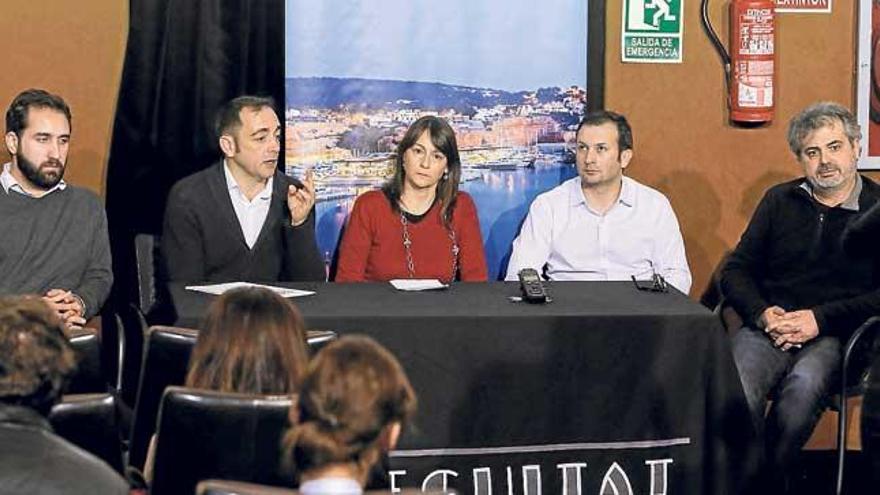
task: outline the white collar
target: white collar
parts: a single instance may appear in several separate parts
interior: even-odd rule
[[[232,175],[225,158],[224,160],[223,165],[224,174],[228,190],[232,193],[234,192],[240,194],[241,188]],[[265,186],[254,198],[254,200],[258,199],[265,200],[271,199],[274,177],[274,175],[268,179]]]
[[[57,184],[41,195],[39,196],[32,194],[24,189],[11,173],[11,162],[8,162],[3,165],[2,173],[0,173],[0,184],[7,195],[11,191],[30,197],[39,198],[43,197],[57,190],[64,190],[67,186],[66,182],[62,179]]]
[[[615,204],[618,203],[631,208],[635,203],[635,198],[636,192],[631,179],[626,176],[621,176],[621,189]],[[589,207],[582,188],[580,176],[577,176],[571,179],[570,194],[571,204],[574,206],[582,204]]]
[[[361,495],[363,490],[359,483],[353,479],[342,477],[325,477],[311,480],[301,483],[299,487],[299,492],[304,495],[319,494],[325,495],[329,494],[348,495]]]

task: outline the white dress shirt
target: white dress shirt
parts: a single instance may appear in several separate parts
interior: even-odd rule
[[[273,187],[273,177],[269,178],[263,190],[258,193],[251,201],[247,199],[232,175],[224,160],[224,172],[230,197],[247,246],[252,249],[258,238],[269,211]]]
[[[512,253],[506,275],[506,280],[516,280],[519,270],[532,267],[540,273],[546,264],[546,275],[553,280],[630,280],[631,275],[640,280],[650,280],[653,272],[661,275],[674,287],[687,294],[691,285],[691,276],[677,219],[667,198],[661,193],[624,176],[619,198],[603,216],[589,207],[582,190],[580,177],[576,177],[539,196],[533,201],[518,237],[514,240]]]
[[[3,167],[2,173],[0,173],[0,185],[2,185],[4,192],[8,194],[11,191],[31,197],[37,197],[24,189],[11,173],[11,162],[7,162]],[[39,197],[45,196],[57,190],[64,190],[67,186],[64,180],[62,179],[57,184],[41,195]]]

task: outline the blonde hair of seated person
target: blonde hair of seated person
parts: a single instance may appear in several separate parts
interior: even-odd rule
[[[417,402],[415,394],[404,371],[397,360],[390,352],[370,338],[361,336],[345,336],[322,349],[311,361],[301,386],[297,405],[292,412],[295,422],[285,436],[284,442],[289,464],[296,470],[301,482],[328,477],[346,477],[355,480],[363,487],[372,466],[378,462],[382,454],[394,448],[402,426],[415,412]]]

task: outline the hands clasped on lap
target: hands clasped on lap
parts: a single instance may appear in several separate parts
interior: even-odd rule
[[[68,330],[81,328],[85,325],[86,321],[84,314],[85,309],[82,305],[81,299],[70,291],[59,289],[51,289],[43,296],[43,300],[49,305],[51,309],[57,313]]]
[[[786,352],[793,347],[798,348],[818,335],[818,325],[812,310],[786,311],[778,306],[772,306],[764,310],[761,318],[761,322],[769,338],[773,341],[775,346]]]

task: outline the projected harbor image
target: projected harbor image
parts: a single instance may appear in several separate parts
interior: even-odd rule
[[[441,11],[429,2],[394,0],[382,2],[382,9],[371,9],[345,2],[314,3],[301,0],[287,0],[286,96],[285,109],[286,137],[286,173],[299,178],[308,168],[314,171],[317,193],[317,232],[319,246],[328,262],[332,257],[348,214],[358,194],[380,187],[392,173],[396,147],[409,125],[423,115],[437,115],[447,120],[456,132],[463,169],[460,188],[476,201],[491,279],[503,270],[510,244],[534,196],[575,175],[571,142],[586,104],[586,7],[583,2],[553,0],[536,12],[532,1],[491,1],[472,6],[463,0],[450,1]],[[522,32],[522,25],[535,26],[529,33]]]

